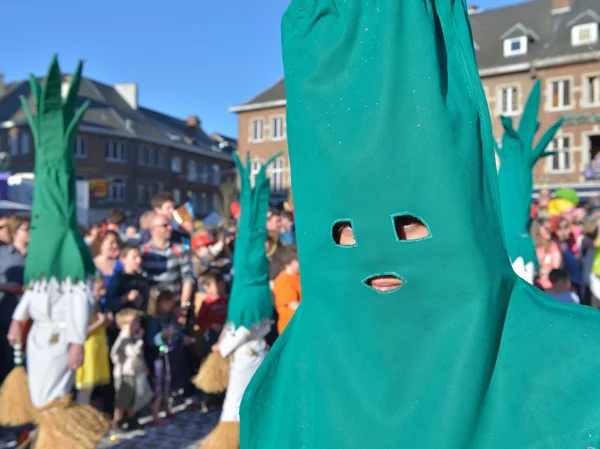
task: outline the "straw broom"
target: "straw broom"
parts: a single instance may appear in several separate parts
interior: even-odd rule
[[[222,357],[220,353],[217,351],[211,353],[204,361],[201,366],[198,373],[193,380],[194,385],[199,389],[210,394],[218,394],[222,393],[227,389],[229,377],[229,365],[227,360]]]
[[[3,383],[0,389],[0,425],[8,427],[15,427],[24,425],[33,421],[35,416],[35,411],[31,402],[27,374],[23,364],[22,344],[14,345],[14,357],[15,367],[9,374]]]

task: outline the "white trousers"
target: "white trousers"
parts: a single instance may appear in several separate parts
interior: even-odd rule
[[[240,418],[239,409],[244,392],[254,374],[266,356],[267,352],[267,346],[264,338],[254,339],[242,345],[234,351],[229,363],[230,367],[229,381],[227,390],[220,419],[223,422],[239,422]]]

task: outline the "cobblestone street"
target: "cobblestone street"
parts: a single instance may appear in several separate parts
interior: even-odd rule
[[[116,435],[108,438],[97,447],[100,449],[129,449],[138,448],[161,449],[192,449],[196,447],[199,440],[208,434],[217,423],[220,415],[220,410],[216,410],[209,413],[203,414],[198,410],[181,412],[178,419],[170,420],[168,425],[155,427],[149,426],[137,431]]]
[[[145,426],[143,429],[131,432],[122,432],[118,434],[111,434],[99,445],[97,449],[132,449],[136,448],[155,449],[194,449],[200,439],[207,435],[218,422],[220,410],[216,410],[205,414],[196,409],[189,411],[184,411],[178,414],[178,419],[169,420],[167,425],[161,426]],[[0,448],[16,448],[15,442],[11,441],[13,434],[9,432],[4,432],[0,428]]]

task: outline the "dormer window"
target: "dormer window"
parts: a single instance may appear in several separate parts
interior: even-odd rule
[[[527,54],[529,44],[539,40],[539,38],[535,32],[521,23],[517,23],[503,34],[500,38],[504,43],[503,50],[504,48],[504,56],[509,57],[523,55]]]
[[[527,53],[527,47],[528,41],[526,36],[522,36],[520,37],[512,38],[504,40],[504,56],[507,57],[513,56],[522,55]]]
[[[598,41],[598,23],[587,23],[589,24],[584,24],[573,26],[571,30],[571,38],[573,46],[579,46],[593,44]]]

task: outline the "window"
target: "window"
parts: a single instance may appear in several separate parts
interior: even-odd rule
[[[283,117],[279,116],[280,117],[273,117],[271,120],[271,140],[276,141],[281,140],[284,138],[283,127]]]
[[[598,41],[598,23],[589,23],[572,27],[571,32],[572,46],[579,46],[593,44]]]
[[[528,46],[527,36],[521,36],[521,37],[506,39],[504,41],[504,56],[508,57],[526,54],[527,52],[527,44]]]
[[[126,162],[126,157],[125,146],[124,142],[108,141],[106,145],[106,160],[113,162]]]
[[[208,201],[208,197],[206,193],[201,193],[200,198],[199,207],[198,207],[201,214],[207,214],[210,212],[209,207]]]
[[[82,136],[78,136],[76,140],[75,155],[76,158],[81,158],[81,159],[89,157],[88,156],[88,142],[87,137]]]
[[[175,204],[180,204],[181,202],[181,191],[178,189],[174,189],[173,191],[173,195]]]
[[[260,160],[253,160],[251,163],[251,183],[254,187],[254,183],[255,177],[259,172],[261,168],[262,164]]]
[[[594,76],[590,76],[586,78],[584,88],[584,105],[589,107],[590,106],[600,106],[600,75],[596,75]]]
[[[146,201],[146,186],[143,184],[138,184],[137,187],[137,198],[138,202],[140,205],[145,203]]]
[[[21,154],[26,155],[29,153],[29,143],[30,141],[29,134],[25,132],[24,132],[22,133],[21,134]]]
[[[173,156],[171,160],[171,171],[177,173],[181,173],[182,171],[182,161],[181,157],[177,156]]]
[[[155,185],[153,184],[149,184],[147,188],[147,197],[150,199],[155,198],[153,197],[157,194],[157,190]]]
[[[518,91],[517,87],[507,87],[499,89],[498,100],[498,109],[500,114],[505,115],[516,115],[518,111]]]
[[[196,175],[196,181],[200,182],[201,183],[208,184],[209,182],[209,178],[210,174],[207,169],[208,167],[204,164],[201,163],[196,165],[197,174]]]
[[[197,201],[197,194],[191,191],[187,191],[186,196],[188,201],[192,204],[193,208],[196,213],[199,211]]]
[[[261,119],[251,120],[251,126],[250,141],[256,143],[264,141],[264,121]]]
[[[126,182],[122,179],[117,178],[113,178],[109,185],[108,190],[108,195],[107,199],[110,201],[124,201],[126,194]]]
[[[213,185],[218,186],[221,184],[221,169],[219,165],[215,164],[212,166],[213,172]]]
[[[166,165],[166,154],[164,150],[159,150],[158,153],[158,167],[162,169],[164,169]]]
[[[549,109],[560,109],[564,108],[569,107],[571,103],[570,98],[570,84],[569,80],[561,80],[559,81],[554,81],[550,82],[550,96],[549,98],[550,102]]]
[[[9,137],[9,149],[11,156],[16,156],[18,153],[18,135],[12,135],[10,136]]]
[[[271,183],[271,189],[274,191],[278,191],[282,190],[283,186],[283,160],[280,156],[272,163],[270,171]]]
[[[198,176],[197,165],[195,161],[188,161],[187,168],[187,177],[188,181],[192,181],[193,182],[197,180]]]
[[[148,147],[144,146],[140,146],[138,152],[138,165],[145,166],[143,165],[148,165]]]
[[[554,151],[558,153],[549,158],[549,172],[554,173],[569,172],[571,168],[570,139],[571,138],[564,136],[555,138],[549,146],[549,151]]]
[[[148,165],[152,167],[157,167],[158,165],[158,157],[157,152],[155,148],[148,148]]]

